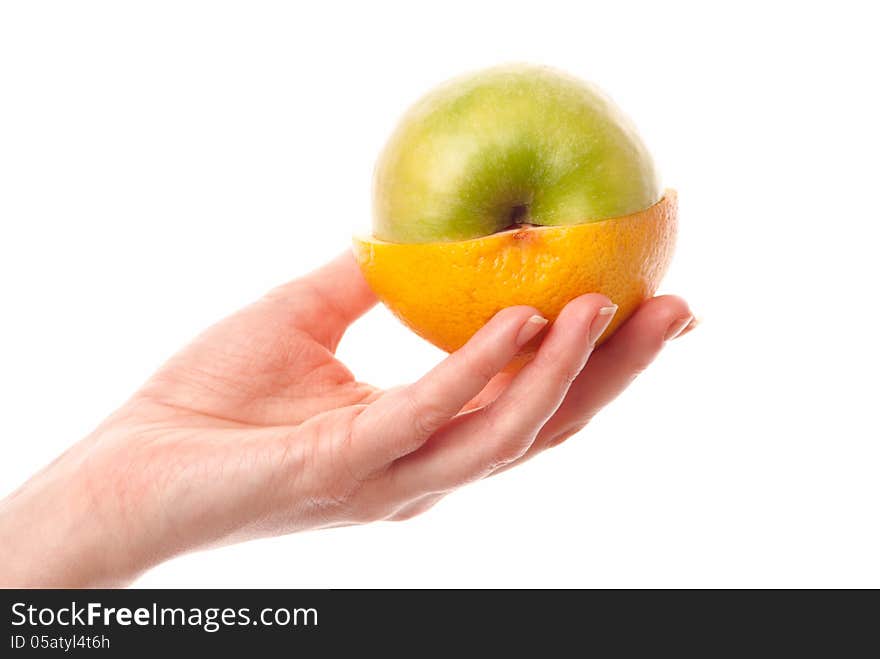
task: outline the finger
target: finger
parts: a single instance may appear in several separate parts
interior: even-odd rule
[[[637,311],[605,344],[598,349],[570,389],[563,404],[543,428],[537,440],[522,459],[527,459],[542,450],[560,443],[582,428],[606,405],[619,395],[659,354],[666,342],[690,330],[695,324],[693,315],[685,301],[677,296],[661,296],[646,301]]]
[[[521,366],[516,364],[515,360],[497,375],[491,379],[484,389],[466,404],[463,409],[463,412],[475,410],[485,406],[493,402],[510,383]]]
[[[396,511],[387,519],[391,521],[405,521],[422,514],[430,509],[440,501],[444,496],[444,494],[431,494],[408,503]]]
[[[307,275],[279,287],[270,292],[266,298],[294,307],[295,313],[295,322],[300,322],[309,333],[331,350],[335,349],[346,328],[375,304],[377,299],[364,278],[350,251],[346,251],[328,263]]]
[[[505,309],[498,313],[460,349],[448,357],[416,383],[390,392],[371,405],[356,419],[346,451],[354,474],[370,474],[389,465],[392,461],[417,449],[440,427],[461,411],[465,404],[480,392],[495,375],[507,365],[523,345],[536,336],[548,322],[532,307],[519,306]]]
[[[610,322],[616,309],[605,296],[591,294],[577,298],[566,306],[550,329],[534,359],[515,376],[508,386],[491,404],[456,419],[439,432],[421,449],[394,464],[390,480],[396,496],[414,496],[425,493],[446,491],[486,475],[499,466],[516,459],[526,451],[540,429],[562,402],[572,382],[586,363],[596,339]]]

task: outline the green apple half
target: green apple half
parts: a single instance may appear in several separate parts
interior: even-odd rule
[[[374,237],[390,242],[415,243],[462,240],[484,236],[523,224],[550,226],[577,224],[627,215],[647,208],[659,200],[662,193],[652,159],[631,123],[606,95],[590,84],[550,68],[527,65],[507,65],[454,79],[427,94],[405,114],[377,162],[374,185]]]

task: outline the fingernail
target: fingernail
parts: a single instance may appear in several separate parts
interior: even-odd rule
[[[664,340],[669,341],[684,335],[692,330],[699,322],[691,315],[684,318],[681,318],[671,323],[666,332]]]
[[[549,320],[539,315],[532,315],[521,328],[516,338],[516,344],[520,347],[524,345],[533,338],[546,326]]]
[[[603,332],[607,329],[618,309],[616,304],[611,306],[603,307],[599,309],[590,326],[589,333],[589,339],[590,345],[594,345]]]

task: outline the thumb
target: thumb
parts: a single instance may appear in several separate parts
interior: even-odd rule
[[[328,263],[305,276],[283,285],[270,292],[269,299],[294,306],[303,317],[311,335],[330,349],[334,350],[347,327],[377,303],[377,298],[368,285],[350,251],[346,251]]]

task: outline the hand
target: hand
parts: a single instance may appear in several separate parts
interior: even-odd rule
[[[666,340],[693,327],[693,316],[683,300],[665,295],[648,301],[592,356],[594,340],[612,318],[614,306],[602,295],[584,295],[570,302],[549,329],[533,307],[503,309],[465,345],[412,385],[387,391],[358,382],[333,353],[345,329],[376,302],[351,257],[345,254],[314,273],[286,285],[208,330],[160,369],[118,412],[0,504],[0,585],[91,586],[126,584],[151,566],[185,551],[256,537],[379,520],[403,520],[424,511],[450,491],[518,463],[574,434],[651,362]],[[518,372],[506,368],[522,344],[545,331],[537,356]]]

